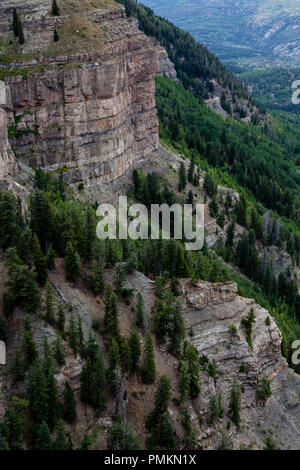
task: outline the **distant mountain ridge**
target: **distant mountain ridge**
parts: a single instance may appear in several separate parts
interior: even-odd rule
[[[155,13],[167,18],[181,28],[192,34],[197,40],[206,44],[223,62],[241,66],[270,67],[288,65],[300,66],[300,2],[295,0],[165,0],[143,0],[144,4],[153,9]]]

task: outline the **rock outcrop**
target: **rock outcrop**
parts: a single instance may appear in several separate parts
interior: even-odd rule
[[[242,387],[241,431],[232,428],[229,434],[231,445],[237,450],[242,444],[250,448],[262,448],[267,434],[270,429],[278,445],[286,448],[299,449],[300,397],[300,377],[290,369],[281,354],[281,334],[274,320],[265,309],[256,304],[253,299],[246,299],[237,295],[236,285],[232,283],[209,284],[200,282],[197,287],[189,285],[187,281],[181,281],[183,288],[183,299],[185,304],[184,315],[188,330],[194,332],[190,338],[201,356],[207,356],[209,360],[215,360],[219,371],[219,377],[215,380],[202,371],[202,406],[207,409],[212,395],[221,393],[224,405],[228,406],[230,390],[234,379],[238,380]],[[256,391],[258,382],[264,375],[270,380],[272,395],[266,402],[261,403],[257,401]],[[249,312],[252,307],[255,317],[252,333],[253,349],[249,346],[242,320]],[[201,443],[211,448],[217,448],[218,440],[216,428],[207,433],[207,428],[201,437]],[[236,328],[236,333],[232,328],[233,324]]]
[[[80,22],[79,18],[65,15],[55,18],[49,16],[39,17],[33,7],[37,1],[33,0],[25,4],[23,11],[25,16],[27,6],[32,8],[24,21],[25,44],[23,48],[25,61],[12,64],[17,71],[11,78],[8,66],[2,66],[2,73],[11,95],[9,114],[9,125],[14,126],[15,131],[11,137],[11,143],[18,157],[30,165],[42,167],[47,170],[63,170],[64,179],[69,183],[83,182],[88,186],[101,182],[110,182],[125,174],[136,162],[158,147],[158,124],[154,98],[155,90],[154,79],[158,71],[158,49],[151,44],[149,39],[139,31],[135,23],[126,19],[124,6],[109,1],[110,9],[104,2],[96,1],[103,8],[82,10],[83,31],[74,30],[74,50],[66,50],[65,56],[63,48],[67,28],[71,20]],[[53,49],[53,32],[56,27],[60,36],[57,49]],[[0,19],[12,13],[5,4],[0,9]],[[38,44],[41,55],[34,54]]]

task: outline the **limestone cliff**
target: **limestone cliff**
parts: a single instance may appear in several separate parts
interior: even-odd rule
[[[10,73],[12,63],[5,63],[0,71],[6,83],[10,97],[8,109],[11,143],[17,156],[30,164],[49,170],[63,169],[64,178],[68,183],[83,182],[90,186],[96,182],[109,182],[123,175],[137,161],[157,147],[158,143],[158,125],[154,99],[155,85],[154,79],[158,69],[158,49],[151,44],[148,38],[139,31],[135,23],[127,20],[123,6],[100,0],[92,4],[99,7],[95,8],[87,1],[77,3],[74,12],[66,1],[61,1],[61,17],[50,16],[51,0],[22,2],[15,0],[0,5],[0,29],[8,42],[13,34],[7,28],[7,20],[11,18],[13,6],[20,7],[20,14],[23,20],[25,44],[14,58],[14,74]],[[59,41],[53,42],[54,28],[59,32]],[[3,153],[1,166],[6,166],[7,157]],[[8,45],[6,62],[12,59],[7,56],[10,50]],[[5,135],[5,124],[2,131]]]

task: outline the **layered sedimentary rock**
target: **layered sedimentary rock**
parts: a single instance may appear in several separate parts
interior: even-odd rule
[[[89,186],[98,182],[110,182],[120,177],[145,155],[158,147],[158,124],[155,106],[155,77],[158,71],[158,51],[138,29],[135,23],[125,20],[125,9],[120,5],[113,3],[113,7],[83,11],[82,16],[87,33],[75,30],[74,34],[78,43],[86,52],[62,54],[62,41],[58,51],[52,49],[54,28],[62,27],[62,34],[67,35],[68,16],[39,18],[34,15],[24,22],[26,60],[14,65],[22,74],[12,77],[8,74],[5,80],[10,89],[11,101],[9,112],[10,125],[15,127],[11,143],[18,157],[33,165],[49,170],[63,169],[64,178],[68,183],[83,182]],[[38,41],[44,56],[30,58],[27,52],[36,46]],[[90,38],[98,35],[95,44]],[[37,33],[31,37],[33,29]],[[66,43],[72,43],[72,37]]]
[[[231,445],[238,450],[241,444],[250,447],[262,449],[267,433],[270,429],[277,444],[283,448],[299,449],[300,395],[300,377],[289,368],[281,353],[281,334],[273,318],[269,316],[269,312],[255,303],[254,299],[247,299],[237,295],[236,283],[223,283],[213,284],[201,282],[195,288],[184,279],[181,283],[185,307],[184,316],[188,330],[194,332],[190,338],[200,355],[216,361],[219,372],[216,380],[202,372],[202,392],[203,408],[208,407],[212,394],[221,393],[223,404],[227,406],[233,381],[236,378],[242,387],[241,429],[238,433],[235,428],[231,428],[229,435]],[[256,392],[258,383],[265,375],[270,381],[272,396],[266,401],[258,402]],[[252,330],[252,349],[247,341],[245,328],[241,320],[249,313],[252,308],[256,317]],[[206,427],[201,434],[202,443],[210,448],[216,448],[218,441],[215,429]],[[234,324],[236,330],[231,329]]]

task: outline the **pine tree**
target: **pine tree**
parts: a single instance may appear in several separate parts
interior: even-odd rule
[[[33,259],[37,275],[37,281],[40,286],[45,286],[48,275],[47,266],[47,261],[41,249],[40,244],[38,238],[36,234],[33,235],[32,246],[32,251]]]
[[[72,244],[73,243],[69,241],[67,244],[66,252],[65,265],[66,279],[71,282],[75,282],[80,278],[81,272],[81,263],[80,258],[78,253],[74,248]]]
[[[56,254],[53,248],[52,244],[51,242],[47,251],[47,257],[46,255],[47,262],[47,266],[49,271],[50,271],[54,270],[55,266],[55,259],[57,255]]]
[[[58,42],[59,40],[59,36],[57,31],[55,28],[54,32],[53,39],[54,42]]]
[[[25,316],[24,331],[24,346],[25,362],[27,366],[30,366],[34,361],[37,357],[37,352],[34,340],[32,334],[32,329],[30,321],[29,316]]]
[[[130,373],[131,373],[132,369],[132,365],[131,350],[128,338],[123,338],[122,342],[121,343],[120,352],[122,368],[125,372]]]
[[[140,174],[138,170],[136,169],[133,170],[132,178],[134,186],[134,193],[136,198],[139,199],[140,199],[140,192],[142,184]]]
[[[60,335],[58,334],[56,338],[56,340],[54,350],[54,356],[56,363],[58,366],[62,366],[65,365],[65,356],[64,351],[63,349]]]
[[[77,415],[76,410],[76,402],[74,397],[74,393],[69,383],[66,380],[63,395],[63,403],[62,407],[63,413],[63,417],[66,422],[72,424],[75,420]]]
[[[71,314],[69,324],[69,332],[68,330],[69,338],[69,342],[70,346],[73,350],[76,357],[78,350],[78,334],[75,321],[75,318],[73,314]]]
[[[186,188],[187,181],[186,172],[185,166],[183,162],[180,163],[179,174],[179,181],[178,188],[180,192]]]
[[[17,352],[12,361],[11,365],[10,370],[13,376],[14,383],[16,383],[22,381],[24,378],[24,364],[22,360],[21,360],[18,352]]]
[[[233,221],[228,227],[227,231],[226,246],[232,248],[234,240],[235,228],[235,222]]]
[[[19,44],[22,45],[26,42],[25,41],[24,35],[22,22],[19,16],[18,17],[18,32]]]
[[[142,328],[144,325],[144,302],[143,297],[140,292],[137,295],[136,314],[136,324],[138,328]]]
[[[186,361],[182,361],[181,360],[179,369],[180,371],[179,383],[179,387],[181,402],[185,402],[188,396],[189,396],[190,386],[190,378],[189,369],[188,365]]]
[[[65,325],[65,313],[63,308],[62,305],[60,305],[58,306],[57,317],[57,323],[58,329],[62,334],[64,333]]]
[[[137,370],[140,357],[141,353],[141,347],[140,340],[137,328],[135,323],[132,323],[129,341],[131,351],[132,367],[132,372],[134,372]]]
[[[77,336],[78,340],[79,350],[81,356],[84,356],[85,352],[85,344],[83,331],[82,324],[82,320],[80,316],[78,316],[77,319]]]
[[[54,325],[55,321],[55,313],[53,299],[52,287],[49,281],[47,281],[46,287],[46,291],[45,310],[45,315],[47,322],[51,324],[52,325]]]
[[[192,190],[190,189],[188,193],[187,203],[191,205],[193,205],[194,201],[194,195]]]
[[[92,261],[93,250],[96,234],[96,225],[94,213],[93,209],[89,206],[86,212],[86,215],[83,234],[84,248],[84,259],[88,261]]]
[[[106,400],[105,383],[106,382],[105,377],[105,370],[104,366],[103,357],[100,351],[98,351],[95,362],[94,367],[93,381],[92,398],[92,404],[95,409],[101,409],[104,405]]]
[[[164,375],[160,379],[155,393],[154,400],[154,409],[147,418],[146,423],[146,427],[148,431],[154,430],[157,426],[159,417],[168,410],[168,406],[171,395],[171,385],[170,378]]]
[[[91,447],[93,442],[92,443],[92,438],[87,434],[89,433],[84,433],[80,446],[80,450],[90,450]]]
[[[170,449],[170,450],[175,448],[176,442],[174,435],[174,429],[172,424],[170,415],[168,411],[166,411],[160,415],[158,421],[157,429],[155,431],[155,438],[159,444],[159,446],[166,449]]]
[[[19,31],[18,14],[16,8],[13,8],[13,30],[15,37],[18,37],[19,35]]]
[[[109,354],[109,364],[111,372],[113,372],[120,363],[120,356],[119,347],[117,342],[113,336],[110,343]]]
[[[92,366],[90,358],[87,358],[86,362],[83,367],[81,372],[80,379],[81,388],[80,393],[80,397],[82,402],[85,403],[90,403],[91,399],[91,395],[92,385],[93,375]]]
[[[201,391],[199,375],[199,355],[197,349],[190,343],[186,341],[184,345],[183,360],[187,362],[188,366],[188,370],[190,378],[189,385],[189,393],[191,398],[197,398]]]
[[[62,420],[60,420],[57,425],[55,430],[56,434],[55,439],[52,446],[53,450],[71,450],[72,446],[72,442],[70,438],[70,434],[67,432],[64,424]]]
[[[50,430],[46,422],[44,421],[43,421],[38,428],[37,432],[36,443],[35,448],[36,446],[36,450],[51,450],[52,448],[52,444],[51,439]]]
[[[99,261],[94,261],[92,264],[92,273],[90,277],[90,287],[93,292],[95,296],[97,296],[103,292],[104,288],[104,283],[103,270],[102,263]]]
[[[60,15],[60,11],[57,3],[57,0],[53,0],[52,5],[52,15],[54,16],[58,16]]]
[[[236,425],[238,430],[240,429],[240,425],[241,419],[240,415],[241,405],[241,387],[237,379],[234,379],[231,389],[230,396],[229,410],[229,414],[233,421]]]
[[[194,170],[195,166],[194,161],[194,155],[192,158],[188,172],[188,182],[192,184],[193,184],[194,180]]]
[[[29,369],[27,391],[27,395],[29,402],[29,408],[31,417],[34,423],[38,424],[42,424],[44,420],[47,423],[49,410],[48,405],[48,396],[47,381],[40,362],[36,360]]]
[[[185,336],[185,328],[184,321],[182,315],[182,309],[180,304],[177,301],[172,308],[173,312],[171,322],[170,320],[170,325],[169,338],[170,336],[169,350],[173,355],[178,356],[181,351],[181,345],[183,340]]]
[[[141,450],[141,443],[139,438],[133,429],[130,423],[126,421],[121,421],[118,419],[114,421],[114,422],[109,432],[108,439],[108,449],[115,450]]]
[[[118,299],[116,295],[112,290],[111,286],[107,286],[105,290],[104,298],[105,310],[104,320],[106,328],[108,333],[112,336],[118,341],[120,337],[119,320],[118,305]]]
[[[52,430],[56,424],[60,416],[61,411],[58,394],[58,389],[57,384],[54,373],[54,368],[51,366],[48,373],[46,377],[47,390],[48,404],[48,416],[47,423],[49,426],[50,430]]]
[[[156,369],[154,351],[154,345],[152,337],[149,331],[148,333],[147,331],[144,353],[142,368],[142,381],[147,384],[150,384],[154,382],[156,377]]]

